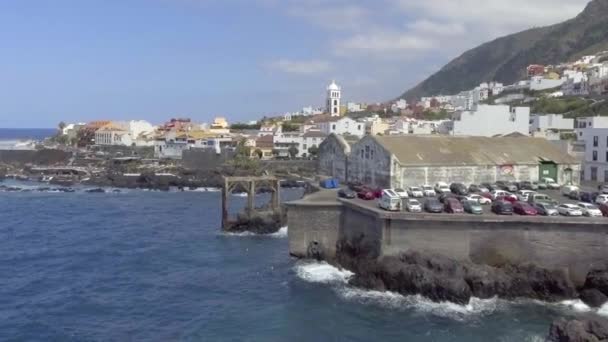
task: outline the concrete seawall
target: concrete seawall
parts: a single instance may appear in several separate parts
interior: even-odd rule
[[[406,213],[391,213],[347,201],[323,199],[319,196],[288,204],[289,245],[291,254],[297,257],[307,257],[311,243],[322,249],[324,256],[329,259],[335,257],[337,241],[343,240],[371,248],[376,256],[395,255],[409,251],[425,252],[443,255],[453,259],[498,266],[508,263],[516,264],[533,263],[542,268],[566,270],[575,284],[581,285],[590,268],[608,263],[608,218],[570,218],[524,217],[520,216],[488,218],[470,215],[414,215]]]

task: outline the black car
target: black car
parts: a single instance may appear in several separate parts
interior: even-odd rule
[[[573,191],[565,195],[568,198],[572,200],[579,201],[581,201],[581,196],[579,191]]]
[[[504,201],[495,201],[492,206],[492,212],[493,212],[498,215],[513,215],[513,206],[510,202]]]
[[[502,190],[510,192],[515,192],[519,189],[518,188],[514,183],[507,181],[498,181],[497,180],[496,185],[500,190]]]
[[[481,192],[481,187],[484,187],[475,184],[471,184],[468,189],[469,192],[472,193],[477,193]]]
[[[349,199],[353,199],[357,197],[357,196],[356,192],[349,189],[340,189],[338,192],[338,196],[341,198]]]
[[[450,187],[451,192],[454,194],[464,196],[468,195],[468,191],[466,186],[464,184],[460,183],[452,183]]]
[[[580,192],[579,195],[579,199],[581,202],[590,203],[595,203],[596,199],[599,195],[599,193],[597,192],[592,192],[594,193],[588,192]]]
[[[603,194],[608,194],[608,184],[600,184],[598,187],[598,191]]]
[[[438,199],[439,199],[440,202],[444,204],[447,200],[449,198],[458,198],[458,196],[451,193],[444,193],[440,195]]]
[[[425,201],[424,205],[424,209],[426,212],[433,213],[442,213],[443,211],[444,206],[439,200],[434,198],[430,198]]]
[[[499,190],[496,184],[485,182],[487,183],[481,183],[480,185],[485,188],[486,188],[490,191],[497,190]]]

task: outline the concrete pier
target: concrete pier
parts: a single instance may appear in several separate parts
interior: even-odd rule
[[[309,256],[311,247],[321,250],[324,257],[329,259],[335,256],[337,242],[341,240],[364,245],[377,256],[394,255],[409,251],[417,251],[443,255],[453,259],[498,266],[510,263],[514,264],[533,263],[542,268],[566,270],[573,281],[579,285],[591,268],[608,263],[608,218],[578,218],[556,217],[446,215],[398,213],[386,212],[367,203],[351,200],[336,199],[336,193],[327,191],[288,204],[289,246],[291,255],[303,258]]]

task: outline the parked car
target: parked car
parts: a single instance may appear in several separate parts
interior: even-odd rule
[[[438,198],[441,203],[445,204],[448,198],[453,198],[458,200],[457,196],[451,193],[442,193]]]
[[[555,205],[551,203],[539,202],[537,202],[531,205],[537,210],[538,214],[538,215],[547,216],[559,216],[559,213]]]
[[[542,178],[539,183],[539,189],[541,186],[541,184],[544,184],[546,189],[550,189],[555,190],[560,189],[561,186],[553,179],[551,178]]]
[[[444,209],[444,206],[438,199],[434,198],[430,198],[425,201],[424,208],[425,211],[431,213],[442,213]]]
[[[535,194],[536,192],[532,190],[521,190],[516,194],[520,195],[522,200],[524,201],[528,201],[528,199],[531,194]]]
[[[349,199],[353,199],[357,197],[357,193],[349,189],[340,189],[338,192],[338,196],[341,198]]]
[[[382,195],[378,203],[380,208],[389,211],[402,211],[402,199],[394,190],[390,189],[386,189],[382,191]]]
[[[429,185],[421,185],[420,187],[422,190],[425,198],[426,197],[434,197],[437,195],[433,187]]]
[[[538,215],[538,211],[536,209],[526,202],[520,201],[519,201],[513,204],[513,211],[518,214],[520,215],[529,216],[534,216]]]
[[[580,192],[579,195],[579,200],[583,202],[590,203],[595,203],[596,199],[600,194],[600,193],[596,192],[592,193],[590,192]]]
[[[471,214],[479,215],[483,214],[483,209],[477,200],[463,200],[462,203],[464,211]]]
[[[581,189],[577,186],[571,185],[566,185],[561,188],[561,194],[565,196],[568,196],[572,194],[570,193],[576,192],[577,194],[580,190]]]
[[[499,189],[506,191],[512,192],[516,192],[518,190],[517,186],[513,183],[509,181],[497,181],[496,184],[497,185]]]
[[[540,193],[536,193],[534,194],[530,194],[528,197],[528,201],[531,205],[537,202],[551,203],[556,204],[557,202],[555,201],[549,196],[545,194]]]
[[[607,204],[608,202],[608,194],[601,194],[596,197],[595,202],[597,204]]]
[[[493,190],[492,192],[491,190],[492,199],[495,200],[499,198],[500,197],[505,197],[512,196],[512,194],[506,191],[502,190]]]
[[[466,197],[466,200],[470,200],[478,202],[480,205],[484,205],[491,204],[492,202],[492,200],[488,198],[481,195],[475,194],[473,194]]]
[[[560,215],[569,216],[582,216],[583,214],[581,208],[576,205],[572,204],[562,204],[557,207],[557,208]]]
[[[599,208],[602,213],[604,217],[608,217],[608,204],[602,204],[598,206],[600,207]]]
[[[460,183],[452,183],[450,186],[450,191],[455,194],[458,195],[464,196],[468,195],[468,191],[466,186],[464,184]]]
[[[418,187],[412,187],[408,188],[408,193],[410,197],[419,198],[420,198],[424,197],[424,193],[422,189]]]
[[[450,188],[447,183],[443,182],[437,182],[434,189],[437,194],[447,193],[451,192],[450,189]]]
[[[490,191],[489,189],[481,185],[471,184],[468,189],[469,193],[486,193]]]
[[[447,198],[445,204],[445,211],[448,213],[456,214],[465,212],[464,211],[464,209],[461,203],[455,198]]]
[[[492,212],[493,212],[498,215],[513,215],[513,206],[510,202],[502,201],[497,201],[493,203],[492,208]]]
[[[409,196],[408,192],[405,190],[401,188],[398,188],[394,190],[402,199],[408,198]]]
[[[578,202],[578,207],[580,207],[584,216],[591,217],[599,217],[603,216],[603,214],[599,207],[595,205],[587,203],[581,203],[583,202],[579,203]]]
[[[422,206],[420,202],[418,200],[414,199],[409,199],[407,200],[406,201],[406,209],[408,212],[417,213],[423,212],[422,211]]]
[[[600,184],[598,187],[598,191],[602,194],[608,194],[608,184]]]
[[[538,190],[538,183],[536,182],[526,181],[522,181],[517,184],[519,190]]]
[[[580,201],[580,192],[578,191],[572,191],[564,196],[572,200]]]
[[[357,190],[357,197],[364,200],[372,200],[376,199],[376,197],[373,191],[370,189],[366,187],[361,187],[360,187],[358,192]]]
[[[492,183],[490,183],[484,182],[486,183],[481,183],[480,186],[486,188],[490,191],[497,190],[499,190],[496,184]]]
[[[380,199],[382,197],[382,193],[384,189],[380,188],[374,188],[376,189],[371,189],[375,197],[375,198]]]
[[[520,201],[520,198],[516,195],[508,194],[508,195],[496,197],[495,201],[506,201],[512,203],[514,203]]]

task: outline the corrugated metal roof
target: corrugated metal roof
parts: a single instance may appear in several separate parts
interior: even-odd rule
[[[562,152],[548,140],[540,138],[519,137],[515,138],[503,137],[499,138],[477,137],[461,137],[434,135],[430,136],[407,136],[379,136],[373,137],[382,146],[396,156],[402,165],[415,166],[444,166],[485,165],[537,164],[543,161],[549,161],[559,164],[577,164],[578,162],[571,156]]]

